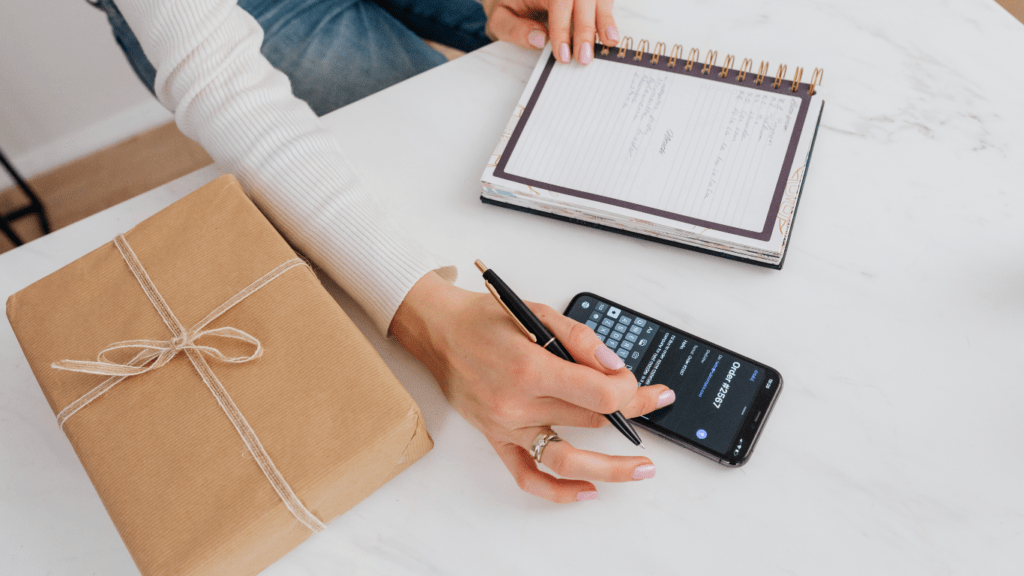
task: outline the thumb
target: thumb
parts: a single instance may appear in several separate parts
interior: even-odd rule
[[[539,49],[544,47],[548,39],[547,29],[545,25],[535,20],[519,16],[504,5],[495,7],[487,22],[487,29],[488,35],[495,39],[510,42],[525,48]]]

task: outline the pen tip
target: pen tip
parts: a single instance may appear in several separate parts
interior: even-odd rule
[[[645,449],[645,447],[643,443],[641,441],[638,446],[643,449]]]
[[[476,267],[480,270],[481,273],[485,273],[488,269],[482,262],[481,260],[477,259],[474,263]]]

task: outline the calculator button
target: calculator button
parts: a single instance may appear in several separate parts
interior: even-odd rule
[[[642,327],[646,325],[646,320],[643,319],[638,317],[634,320],[634,324]]]
[[[590,320],[597,322],[601,321],[603,317],[602,313],[596,312],[595,312],[590,315]]]
[[[640,339],[638,343],[639,346],[645,346],[649,343],[647,339]],[[627,337],[632,335],[635,339],[635,335],[629,334],[631,335],[627,335]]]
[[[601,326],[597,328],[597,333],[600,335],[607,335],[610,333],[610,329],[606,326]],[[630,335],[634,336],[635,339],[635,335]]]
[[[620,348],[616,353],[618,354],[617,355],[624,359],[629,355],[629,353],[626,349],[622,348]]]
[[[633,359],[639,359],[640,355],[640,352],[638,351],[634,351],[628,356],[631,357]]]
[[[630,328],[630,332],[634,333],[635,334],[640,334],[644,331],[641,327],[637,326],[634,326]]]
[[[632,371],[634,368],[634,366],[629,364],[625,364],[627,365],[624,367],[628,368],[626,369]]]
[[[608,307],[607,303],[598,303],[595,307],[596,310],[603,313],[607,308]]]
[[[636,334],[630,333],[625,335],[626,340],[627,340],[631,342],[636,342],[638,338]],[[639,345],[643,346],[646,342],[646,340],[643,340]]]
[[[621,347],[626,350],[631,350],[634,346],[632,342],[626,341],[621,342]]]
[[[598,337],[601,342],[604,343],[605,341],[605,336],[599,335]]]
[[[615,325],[614,321],[607,318],[606,318],[601,321],[602,325],[610,328]]]
[[[614,329],[621,332],[625,332],[629,327],[627,324],[623,324],[621,323],[616,325]]]
[[[645,332],[644,330],[645,335],[650,336],[654,334],[656,332],[657,328],[656,326],[650,325],[652,326],[647,326]]]
[[[623,334],[624,333],[618,332],[613,332],[608,336],[609,340],[616,341],[616,342],[622,338]]]
[[[627,324],[631,324],[633,322],[633,318],[624,314],[618,318],[618,322]]]
[[[597,329],[598,326],[596,322],[587,320],[586,324],[589,328],[593,330]]]
[[[607,314],[610,318],[614,319],[618,318],[621,312],[621,310],[615,307],[611,307],[608,311]]]

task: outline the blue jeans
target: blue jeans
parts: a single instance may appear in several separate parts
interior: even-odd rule
[[[256,19],[265,32],[261,51],[270,63],[289,77],[294,95],[308,103],[317,115],[322,115],[445,62],[445,57],[425,44],[421,37],[468,52],[490,43],[485,33],[486,18],[480,4],[473,0],[239,0],[239,5]],[[116,39],[140,79],[153,92],[156,71],[142,50],[136,38],[112,0],[98,0],[97,4],[106,11]]]

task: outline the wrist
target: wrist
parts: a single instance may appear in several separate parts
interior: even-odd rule
[[[389,331],[402,346],[434,372],[444,351],[449,348],[446,335],[451,332],[448,325],[453,323],[456,315],[455,310],[461,307],[469,293],[452,285],[433,271],[419,279],[409,291],[393,317]]]

